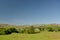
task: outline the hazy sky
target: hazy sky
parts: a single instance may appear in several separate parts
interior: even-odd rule
[[[53,23],[60,23],[60,0],[0,0],[0,23],[13,24],[19,25],[20,23],[20,25],[23,24],[40,24]]]

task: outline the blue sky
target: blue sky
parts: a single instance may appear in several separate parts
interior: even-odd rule
[[[0,23],[12,24],[16,25],[14,24],[18,25],[22,25],[23,23],[23,25],[28,24],[45,24],[56,23],[60,23],[60,0],[0,0]]]

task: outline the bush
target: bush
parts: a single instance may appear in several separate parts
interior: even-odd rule
[[[34,34],[35,33],[35,29],[32,25],[31,27],[29,27],[28,33],[30,34]]]
[[[49,27],[48,26],[47,31],[52,32],[55,30],[51,27]]]
[[[44,26],[40,26],[38,29],[41,31],[45,31],[46,29],[46,27]]]
[[[24,29],[26,28],[23,28],[19,29],[21,28],[17,29],[19,33],[24,33],[26,31]]]
[[[3,28],[0,28],[0,35],[5,35],[5,32],[3,32],[7,29]]]
[[[28,33],[29,31],[29,27],[25,27],[27,28],[24,28],[24,33]]]
[[[24,28],[24,33],[33,34],[35,33],[35,28],[32,26]]]
[[[15,29],[17,28],[10,28],[4,31],[6,32],[4,33],[9,34],[13,33],[17,33],[19,32]]]
[[[35,28],[35,33],[40,33],[40,30],[37,28]]]
[[[57,31],[60,31],[60,27],[59,28],[58,26]]]

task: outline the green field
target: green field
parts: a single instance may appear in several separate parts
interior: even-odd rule
[[[0,40],[60,40],[60,32],[40,32],[42,33],[34,34],[25,34],[13,33],[9,35],[0,35]]]

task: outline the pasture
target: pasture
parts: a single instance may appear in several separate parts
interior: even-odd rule
[[[0,40],[60,40],[60,32],[40,32],[42,33],[32,34],[26,34],[14,33],[7,35],[0,35]]]

